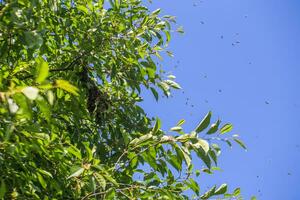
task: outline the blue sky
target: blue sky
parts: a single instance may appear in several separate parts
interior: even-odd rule
[[[217,172],[213,175],[201,176],[198,180],[204,192],[206,187],[215,184],[228,183],[231,189],[240,186],[246,200],[255,194],[259,199],[276,200],[288,199],[293,200],[300,199],[299,185],[300,173],[298,165],[300,161],[300,119],[298,115],[300,108],[300,93],[298,87],[300,83],[300,53],[300,2],[296,0],[207,0],[198,1],[185,0],[153,0],[152,9],[162,8],[164,14],[176,15],[178,24],[184,27],[185,35],[174,34],[170,47],[176,57],[171,60],[166,58],[162,63],[163,67],[177,76],[177,80],[183,88],[184,93],[177,91],[173,93],[174,97],[167,100],[163,99],[157,104],[150,95],[145,94],[144,109],[153,116],[159,116],[163,122],[163,128],[167,130],[182,118],[186,119],[185,131],[192,130],[206,113],[211,109],[215,120],[219,117],[225,122],[230,122],[234,124],[234,133],[239,134],[247,145],[248,151],[246,152],[236,146],[231,149],[224,146],[219,165],[223,171]],[[200,162],[195,162],[195,166],[203,166]]]

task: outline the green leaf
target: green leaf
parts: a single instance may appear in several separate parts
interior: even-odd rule
[[[88,13],[88,9],[84,6],[83,5],[79,5],[78,4],[77,9],[85,13],[86,15]]]
[[[42,97],[40,95],[37,99],[36,103],[41,112],[44,116],[46,119],[46,120],[50,121],[51,115],[50,107],[46,100]]]
[[[114,185],[118,187],[119,185],[115,179],[110,175],[110,174],[106,173],[101,174],[110,182]]]
[[[209,152],[210,157],[211,157],[215,164],[216,166],[217,164],[217,156],[214,150],[212,149],[210,149]]]
[[[257,199],[254,195],[253,197],[252,195],[251,200],[257,200]]]
[[[135,147],[145,143],[146,142],[152,138],[153,138],[153,134],[151,133],[147,133],[149,134],[146,134],[138,138],[136,138],[129,143],[130,146]]]
[[[186,122],[184,121],[186,120],[182,119],[175,125],[177,126],[181,126]]]
[[[0,199],[3,199],[5,195],[5,194],[7,191],[6,185],[3,179],[1,180],[0,191]]]
[[[224,134],[231,131],[233,128],[232,124],[226,124],[220,129],[220,133],[223,134]]]
[[[233,196],[239,196],[240,194],[240,188],[236,188],[233,193]]]
[[[154,126],[152,130],[152,133],[155,135],[157,133],[161,126],[161,122],[159,118],[156,118],[156,121]]]
[[[104,199],[107,200],[111,200],[115,198],[115,189],[114,188],[110,188],[106,193]]]
[[[38,169],[38,170],[40,173],[52,178],[53,178],[52,174],[51,173],[47,171],[42,169]]]
[[[172,80],[165,80],[164,82],[170,86],[171,87],[177,89],[181,89],[180,85],[174,81]]]
[[[209,149],[210,149],[209,144],[206,140],[200,139],[198,139],[198,142],[193,145],[198,148],[202,148],[206,154],[208,153]]]
[[[32,100],[34,100],[38,97],[39,89],[35,87],[24,87],[26,88],[22,89],[22,93],[28,98]]]
[[[158,92],[153,88],[151,87],[150,89],[155,98],[156,101],[158,101],[159,95],[158,97]]]
[[[215,194],[216,186],[214,186],[204,194],[201,196],[201,199],[208,199]]]
[[[246,150],[247,148],[244,143],[240,140],[236,138],[233,138],[233,140],[237,143],[243,148]]]
[[[166,96],[169,96],[170,94],[170,89],[169,85],[162,81],[163,82],[158,83],[158,85],[163,91]]]
[[[95,171],[94,176],[98,183],[102,188],[104,191],[106,187],[106,181],[102,175],[98,173],[96,173]]]
[[[69,81],[63,80],[56,80],[56,87],[60,88],[75,95],[79,95],[78,92],[78,88],[77,88],[68,82]]]
[[[169,155],[168,161],[178,172],[181,171],[182,167],[181,158],[177,156],[173,155]]]
[[[54,98],[54,93],[53,92],[49,90],[47,93],[47,98],[50,105],[53,105],[55,97]]]
[[[48,63],[41,57],[39,57],[36,59],[37,67],[37,76],[36,81],[37,83],[41,83],[48,77],[49,69]]]
[[[173,127],[169,130],[173,131],[178,132],[182,131],[182,127],[178,126],[174,126],[176,127]]]
[[[210,123],[211,116],[211,112],[208,112],[207,114],[198,125],[195,130],[198,134],[200,132],[207,128]]]
[[[37,176],[40,183],[45,190],[47,186],[47,184],[44,179],[42,175],[38,173],[37,172]]]
[[[182,147],[178,146],[183,155],[185,162],[188,168],[189,166],[190,168],[191,162],[191,158],[189,154],[186,150],[182,149],[185,147]]]
[[[232,147],[232,143],[227,139],[225,139],[225,142],[229,145],[227,146]]]
[[[176,137],[176,140],[183,143],[189,140],[191,137],[189,134],[183,134],[183,135]]]
[[[222,122],[219,120],[217,120],[217,122],[211,125],[210,129],[208,130],[207,134],[213,134],[217,132],[220,124]]]
[[[81,175],[85,170],[84,168],[80,167],[79,169],[69,176],[66,178],[69,179],[75,177],[77,177]]]
[[[158,15],[161,11],[161,9],[157,9],[150,14],[152,15]]]
[[[195,147],[195,145],[192,145],[192,146],[197,154],[197,155],[205,164],[210,170],[211,166],[211,160],[208,154],[204,152],[206,151],[202,150],[204,149],[202,148]]]
[[[9,110],[12,114],[16,113],[19,109],[19,106],[12,100],[14,99],[8,98],[7,103],[8,101]]]
[[[79,159],[81,160],[82,157],[81,154],[80,150],[73,146],[69,146],[71,147],[67,148],[67,152],[75,156]]]
[[[191,189],[198,195],[199,195],[200,189],[198,183],[193,180],[194,179],[189,179],[189,183],[188,181],[187,183],[190,188]]]
[[[214,194],[217,195],[225,194],[227,191],[227,184],[223,184],[217,189],[216,190]]]
[[[179,27],[178,27],[176,31],[182,34],[184,33],[184,30],[182,26],[181,26]]]

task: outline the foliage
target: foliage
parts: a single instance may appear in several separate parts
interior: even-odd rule
[[[149,89],[158,101],[160,94],[170,96],[170,89],[181,89],[174,80],[174,76],[166,77],[156,62],[166,53],[172,55],[166,49],[170,40],[171,24],[175,21],[173,16],[160,16],[160,9],[151,12],[140,0],[112,0],[108,2],[87,0],[11,0],[5,1],[1,0],[0,6],[0,165],[0,199],[161,199],[188,199],[187,190],[192,190],[196,198],[207,199],[212,196],[217,196],[227,198],[240,196],[238,188],[231,194],[227,193],[227,185],[215,186],[208,191],[201,191],[195,178],[200,172],[211,173],[216,169],[217,159],[221,151],[217,141],[226,141],[231,147],[231,141],[235,141],[244,148],[246,146],[235,136],[226,138],[227,133],[232,129],[232,125],[226,123],[222,128],[220,120],[210,126],[211,112],[209,112],[197,127],[192,132],[185,132],[182,127],[184,119],[169,131],[162,131],[160,119],[150,118],[137,103],[142,101],[140,94],[142,89]],[[197,157],[204,162],[205,168],[194,167],[191,160]]]

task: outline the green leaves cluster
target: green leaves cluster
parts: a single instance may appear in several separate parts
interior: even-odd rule
[[[233,129],[229,123],[222,126],[220,120],[210,126],[211,112],[207,114],[194,131],[186,132],[183,129],[184,120],[179,121],[169,132],[162,130],[160,120],[150,118],[138,104],[141,100],[141,88],[150,90],[157,101],[161,95],[169,96],[172,89],[181,89],[173,75],[166,76],[162,70],[158,69],[157,62],[164,55],[172,56],[167,47],[171,37],[171,25],[174,21],[174,16],[160,16],[160,10],[151,11],[139,0],[115,0],[103,1],[81,0],[75,1],[35,0],[0,1],[0,173],[0,199],[189,199],[186,190],[192,190],[197,198],[206,199],[212,196],[226,197],[239,195],[227,193],[227,184],[206,192],[200,190],[196,177],[201,173],[213,173],[217,168],[217,159],[221,151],[218,142],[223,141],[230,145],[234,141],[244,148],[246,147],[236,135],[227,137],[227,133]],[[196,169],[192,163],[194,153],[204,166]]]

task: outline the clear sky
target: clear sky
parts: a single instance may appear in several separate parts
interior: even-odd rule
[[[219,165],[224,170],[213,175],[202,176],[198,179],[203,191],[208,185],[228,183],[231,189],[240,185],[246,200],[254,195],[263,200],[300,200],[300,172],[299,168],[300,160],[300,121],[299,114],[300,108],[299,93],[300,79],[300,0],[204,0],[200,1],[192,0],[154,0],[151,8],[162,8],[164,14],[169,14],[177,16],[177,22],[185,28],[185,35],[174,34],[170,47],[174,51],[175,59],[165,59],[163,63],[164,68],[170,71],[176,76],[184,91],[174,92],[173,98],[155,103],[154,98],[147,94],[143,105],[147,112],[162,119],[165,131],[182,118],[186,119],[185,131],[192,130],[206,113],[211,109],[215,120],[219,117],[225,122],[230,122],[234,124],[234,132],[240,135],[248,148],[247,153],[236,145],[231,149],[224,146]],[[200,162],[196,162],[196,166],[202,166]]]

